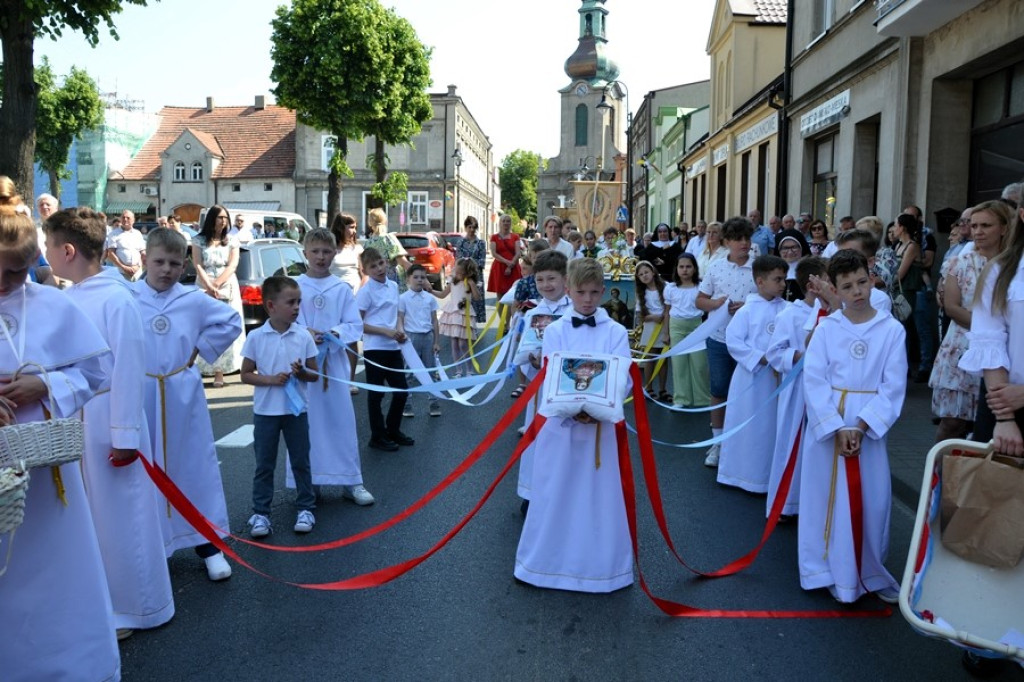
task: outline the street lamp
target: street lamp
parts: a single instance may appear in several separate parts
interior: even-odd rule
[[[615,80],[607,83],[602,91],[602,97],[597,107],[603,114],[613,110],[612,106],[607,100],[607,91],[610,86],[617,84],[624,92],[626,99],[627,112],[626,139],[627,143],[626,186],[626,201],[629,221],[628,219],[627,226],[632,227],[633,211],[633,173],[631,155],[632,157],[632,125],[633,117],[629,101],[629,90],[625,83],[619,80]]]
[[[456,144],[456,148],[451,156],[455,166],[455,202],[454,223],[453,232],[459,231],[459,223],[460,179],[460,168],[463,161],[463,157],[460,146]]]

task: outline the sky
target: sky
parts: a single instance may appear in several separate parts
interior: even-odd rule
[[[494,146],[496,163],[515,149],[525,149],[551,157],[559,154],[559,90],[569,84],[563,64],[576,48],[579,33],[578,0],[381,0],[411,22],[423,43],[433,48],[430,92],[444,92],[449,84],[458,85],[458,93]],[[147,111],[157,112],[162,106],[204,106],[209,95],[220,105],[247,105],[260,93],[272,100],[271,23],[280,0],[151,0],[148,7],[127,6],[115,21],[120,41],[101,31],[100,45],[93,49],[79,34],[67,33],[60,40],[38,39],[35,48],[37,64],[46,54],[56,74],[66,74],[73,65],[84,69],[97,81],[101,92],[116,92],[118,97],[142,100]],[[634,113],[648,91],[709,78],[710,60],[706,51],[714,0],[608,0],[608,47],[630,96],[630,107]]]

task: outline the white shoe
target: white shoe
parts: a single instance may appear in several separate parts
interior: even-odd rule
[[[208,576],[211,581],[222,581],[232,576],[232,570],[230,565],[226,560],[222,552],[217,553],[204,559],[207,568]]]
[[[402,416],[406,418],[415,418],[415,413],[413,407],[410,402],[407,402],[403,409]]]
[[[375,499],[362,484],[349,486],[343,486],[342,491],[342,496],[353,501],[358,505],[363,506],[374,505]]]
[[[716,443],[708,450],[707,455],[704,461],[704,465],[708,467],[714,468],[718,467],[720,451],[720,444]]]
[[[260,514],[253,514],[247,522],[250,527],[250,535],[254,538],[260,538],[265,537],[271,533],[271,522],[267,516]]]
[[[312,512],[308,510],[303,510],[298,513],[296,522],[294,526],[294,532],[303,534],[311,532],[315,524],[315,518]]]

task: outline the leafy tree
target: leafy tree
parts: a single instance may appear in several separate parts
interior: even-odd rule
[[[0,0],[0,39],[4,69],[3,85],[0,103],[0,171],[10,176],[24,196],[34,195],[33,162],[35,157],[38,98],[34,75],[34,44],[37,37],[60,38],[64,30],[81,31],[92,46],[98,43],[103,23],[114,38],[118,38],[112,19],[128,4],[145,6],[148,0]]]
[[[375,0],[293,0],[291,7],[279,7],[273,22],[272,78],[278,85],[273,89],[279,103],[296,111],[298,121],[336,137],[328,183],[328,213],[331,220],[338,210],[342,176],[352,177],[348,161],[348,140],[376,136],[375,151],[366,160],[375,172],[374,198],[379,206],[405,197],[406,180],[403,174],[388,174],[384,144],[407,144],[433,112],[425,90],[429,82],[429,50],[420,43],[411,25]]]
[[[538,160],[539,154],[521,149],[513,152],[503,159],[499,172],[503,210],[528,221],[535,221],[537,217]]]
[[[50,192],[59,199],[61,189],[60,180],[70,178],[71,174],[67,167],[68,155],[73,140],[82,132],[96,128],[103,121],[103,107],[96,84],[86,71],[73,67],[61,86],[57,86],[48,60],[44,58],[43,63],[34,71],[38,94],[37,133],[35,156],[41,167],[49,176]]]

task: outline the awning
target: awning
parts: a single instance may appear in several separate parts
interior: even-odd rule
[[[103,212],[109,216],[119,214],[125,210],[129,210],[136,214],[141,213],[146,214],[152,205],[152,202],[146,201],[115,201],[108,204]]]
[[[280,211],[281,202],[277,201],[253,201],[251,202],[224,202],[223,206],[230,210],[266,211]]]

